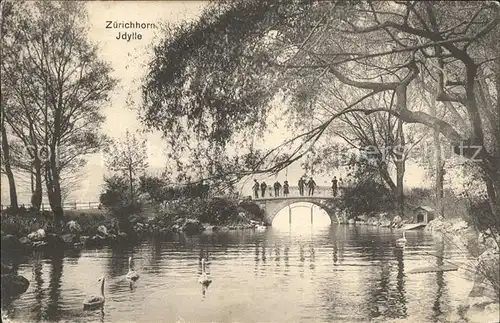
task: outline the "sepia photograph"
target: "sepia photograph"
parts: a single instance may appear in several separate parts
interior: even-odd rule
[[[344,323],[367,322],[412,323],[500,323],[500,1],[266,0],[148,0],[96,1],[2,0],[0,57],[1,157],[1,322],[212,323]]]

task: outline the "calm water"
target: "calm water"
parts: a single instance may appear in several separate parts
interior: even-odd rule
[[[470,291],[471,282],[462,277],[461,271],[444,273],[407,274],[409,269],[438,263],[436,254],[444,254],[446,259],[459,264],[465,262],[465,254],[421,231],[407,232],[408,243],[405,249],[396,248],[394,242],[402,233],[382,228],[331,225],[326,227],[292,230],[271,228],[263,233],[245,230],[206,234],[192,237],[178,236],[171,239],[145,241],[134,247],[119,249],[84,250],[63,255],[57,253],[38,255],[25,259],[19,268],[19,274],[30,280],[30,286],[26,293],[3,308],[3,312],[16,321],[123,322],[363,322],[371,320],[383,321],[397,319],[409,322],[435,322],[443,319]],[[97,278],[106,275],[106,302],[103,310],[83,311],[82,302],[87,295],[99,293]],[[208,252],[207,271],[214,281],[204,294],[197,279],[202,270],[199,261],[201,251]],[[131,254],[134,258],[134,266],[141,277],[133,289],[122,279],[128,270],[127,259]]]

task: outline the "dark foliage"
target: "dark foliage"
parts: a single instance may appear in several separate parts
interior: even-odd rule
[[[215,198],[208,201],[200,217],[200,222],[206,222],[212,224],[223,224],[228,222],[237,212],[237,206],[235,202],[231,200]]]
[[[134,201],[133,203],[130,198],[130,190],[127,178],[117,175],[105,178],[104,191],[100,196],[100,201],[103,206],[107,208],[110,213],[118,220],[120,230],[127,232],[131,232],[131,227],[127,217],[133,214],[141,211],[142,207],[141,203]]]
[[[125,178],[121,176],[116,175],[109,177],[104,179],[104,192],[101,194],[99,199],[101,204],[106,207],[114,208],[117,207],[121,207],[127,205],[129,202],[128,192],[129,188],[128,184]]]
[[[479,197],[475,198],[469,197],[467,205],[469,216],[472,223],[479,231],[483,232],[489,229],[492,233],[496,234],[500,234],[500,219],[497,217],[495,217],[492,211],[491,206],[486,197]]]
[[[241,202],[240,202],[238,206],[254,216],[261,220],[264,218],[264,211],[254,202],[249,200],[245,200]]]
[[[164,180],[159,177],[144,175],[139,177],[139,191],[143,193],[147,193],[153,202],[161,202],[167,199],[167,193],[166,184]]]
[[[393,195],[389,189],[384,185],[371,179],[359,182],[354,186],[345,188],[344,195],[345,193],[344,202],[343,200],[344,206],[349,212],[349,213],[354,215],[359,214],[367,214],[390,210],[395,207],[395,203]]]
[[[191,184],[174,186],[164,179],[160,177],[145,175],[140,177],[139,188],[139,192],[148,194],[152,202],[161,202],[181,198],[207,198],[210,188],[208,184],[201,183],[193,183]]]

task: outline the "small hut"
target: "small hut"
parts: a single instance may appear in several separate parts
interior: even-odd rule
[[[426,206],[420,206],[414,209],[416,223],[427,223],[435,218],[436,214],[435,210],[430,207]]]

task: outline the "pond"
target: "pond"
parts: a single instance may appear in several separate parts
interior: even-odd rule
[[[407,244],[405,248],[396,247],[395,240],[401,237],[401,232],[383,228],[360,226],[342,226],[334,224],[323,226],[269,228],[265,231],[242,230],[210,233],[193,236],[177,235],[168,239],[149,239],[131,247],[85,250],[63,254],[57,251],[43,254],[35,254],[23,260],[18,272],[30,281],[29,289],[18,298],[3,307],[3,312],[15,321],[28,322],[54,321],[83,322],[363,322],[371,320],[383,321],[397,319],[407,322],[435,322],[444,317],[466,297],[473,284],[459,271],[440,273],[408,274],[412,268],[437,264],[439,254],[452,263],[461,264],[466,262],[466,252],[455,248],[452,244],[420,231],[406,232]],[[87,295],[99,293],[99,276],[106,276],[105,290],[106,302],[102,309],[84,311],[82,303]],[[201,271],[200,254],[207,258],[207,271],[213,282],[206,290],[197,281]],[[128,270],[128,256],[133,256],[133,266],[141,277],[132,287],[123,279]]]

